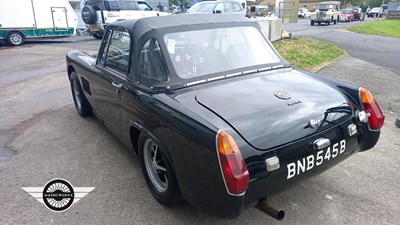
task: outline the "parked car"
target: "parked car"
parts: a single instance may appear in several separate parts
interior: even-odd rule
[[[315,12],[310,13],[310,22],[312,27],[316,22],[319,26],[322,23],[329,25],[332,23],[335,24],[339,22],[339,12],[338,12],[341,3],[338,1],[327,1],[323,2],[318,3],[320,4],[315,5]]]
[[[235,14],[240,14],[245,15],[246,13],[242,5],[239,1],[231,0],[220,0],[216,1],[206,1],[198,2],[196,3],[187,10],[187,13],[192,14],[203,14],[214,13]]]
[[[265,17],[270,15],[271,11],[270,12],[270,7],[266,5],[251,5],[249,11],[246,16],[250,18],[253,17]]]
[[[358,22],[361,18],[361,8],[353,8],[354,16],[354,20],[358,20]]]
[[[310,17],[310,13],[307,8],[302,7],[304,8],[299,8],[298,11],[298,17],[303,18]]]
[[[85,5],[82,9],[82,19],[85,23],[91,35],[97,39],[101,39],[104,33],[106,26],[110,23],[118,20],[125,19],[131,19],[144,17],[157,16],[162,16],[171,15],[168,13],[155,11],[149,6],[145,0],[126,0],[122,1],[108,0],[85,0]]]
[[[382,17],[383,15],[382,13],[383,11],[381,7],[376,7],[374,8],[373,8],[368,12],[367,16],[370,17]]]
[[[144,18],[133,20],[118,21],[107,26],[97,57],[75,50],[68,53],[66,57],[68,76],[76,109],[81,116],[88,116],[93,113],[130,149],[138,155],[145,180],[152,194],[159,203],[167,205],[173,204],[181,196],[194,206],[207,213],[224,218],[238,217],[245,206],[254,206],[277,219],[282,219],[285,213],[267,204],[269,197],[310,177],[320,174],[356,153],[371,149],[377,143],[385,118],[371,93],[364,88],[305,71],[295,69],[279,55],[256,21],[235,15],[220,15],[180,14],[172,16]]]
[[[354,20],[354,10],[350,8],[351,9],[342,9],[340,12],[339,18],[341,19],[338,19],[342,22],[353,22]]]

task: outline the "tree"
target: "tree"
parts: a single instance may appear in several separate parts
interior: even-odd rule
[[[171,6],[172,5],[176,5],[177,7],[178,3],[178,0],[169,0],[169,5]]]

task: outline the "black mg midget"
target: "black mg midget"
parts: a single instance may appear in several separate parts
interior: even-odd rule
[[[108,26],[97,55],[92,56],[80,51],[70,51],[66,58],[68,75],[76,108],[81,117],[93,114],[139,157],[146,183],[156,200],[162,204],[169,205],[176,203],[181,196],[198,209],[213,215],[225,218],[237,217],[245,206],[254,206],[278,219],[282,219],[285,213],[267,204],[269,197],[307,178],[321,173],[356,153],[370,149],[377,144],[384,121],[384,115],[370,92],[363,88],[322,76],[295,69],[282,58],[263,34],[257,22],[233,15],[173,15],[165,17],[155,17],[132,20],[118,21]]]

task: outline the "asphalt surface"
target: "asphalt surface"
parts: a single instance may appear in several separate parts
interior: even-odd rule
[[[371,18],[367,18],[365,22],[356,21],[352,22],[340,23],[328,26],[322,24],[321,26],[316,25],[311,27],[309,19],[299,19],[298,23],[294,24],[285,24],[284,29],[296,37],[302,36],[311,37],[321,40],[332,42],[340,48],[344,49],[348,54],[354,57],[376,65],[378,65],[390,70],[400,76],[400,65],[399,61],[400,49],[400,39],[396,38],[377,36],[360,34],[347,31],[347,27],[359,24],[367,23],[374,20]]]
[[[270,199],[272,204],[287,211],[285,219],[279,222],[253,208],[246,209],[239,218],[232,220],[223,220],[202,213],[185,202],[173,207],[165,207],[158,204],[153,198],[147,188],[140,169],[139,161],[94,117],[82,118],[75,111],[65,69],[65,55],[69,50],[78,48],[94,53],[101,42],[88,37],[76,37],[64,40],[29,43],[20,47],[0,47],[0,151],[0,224],[228,224],[392,224],[397,224],[400,220],[400,163],[400,130],[394,123],[396,116],[394,109],[399,103],[399,77],[391,70],[348,56],[322,69],[318,73],[362,85],[371,90],[377,97],[387,118],[378,144],[373,150],[358,154],[319,176],[307,180],[297,186]],[[50,180],[55,178],[65,178],[76,187],[95,187],[95,189],[67,211],[60,213],[52,212],[23,190],[22,187],[42,187]]]

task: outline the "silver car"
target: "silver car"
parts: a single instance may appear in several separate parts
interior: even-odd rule
[[[225,0],[221,1],[204,1],[195,3],[187,12],[187,13],[198,14],[217,13],[232,14],[241,14],[245,15],[245,11],[240,2],[239,1],[229,0]]]

